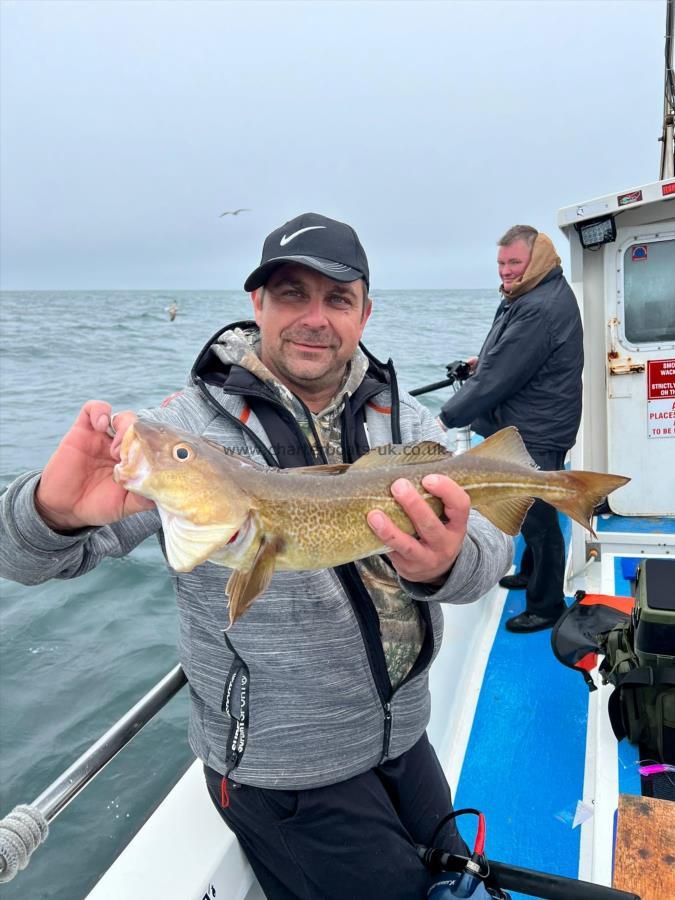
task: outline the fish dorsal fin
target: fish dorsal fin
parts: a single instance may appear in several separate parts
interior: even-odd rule
[[[528,451],[517,428],[510,426],[497,432],[466,452],[463,456],[474,456],[497,460],[503,463],[508,462],[531,467],[538,468]]]
[[[383,468],[393,465],[399,466],[404,465],[444,461],[454,456],[440,443],[429,440],[415,443],[381,445],[371,450],[352,464],[350,468],[357,471],[369,469]]]
[[[279,470],[280,473],[295,475],[295,474],[306,475],[335,475],[342,474],[350,468],[350,464],[343,463],[331,464],[302,467],[296,467],[287,469]]]
[[[474,508],[498,528],[507,534],[513,536],[517,535],[521,529],[522,523],[534,499],[529,497],[522,497],[518,498],[511,498],[494,502],[483,502],[473,504]]]
[[[188,520],[169,513],[160,506],[157,506],[162,523],[165,550],[169,564],[175,571],[182,572],[191,571],[195,566],[205,562],[216,549],[225,545],[236,530],[228,524],[216,523],[210,526],[201,525],[197,526]]]
[[[248,571],[233,571],[227,583],[226,592],[229,598],[229,605],[230,627],[243,615],[257,597],[261,595],[267,588],[274,573],[276,558],[280,548],[280,540],[276,537],[265,537],[260,543],[251,567]]]

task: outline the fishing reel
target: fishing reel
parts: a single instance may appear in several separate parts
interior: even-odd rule
[[[511,895],[506,891],[513,891],[543,900],[641,900],[634,893],[551,873],[528,869],[488,859],[485,854],[485,819],[480,811],[473,809],[461,809],[453,812],[441,820],[432,837],[430,847],[417,845],[418,855],[433,876],[427,895],[428,900],[458,900],[463,897],[472,900],[511,900]],[[470,857],[453,854],[432,846],[444,825],[453,818],[470,812],[478,817],[478,827],[474,846]]]
[[[469,363],[463,360],[456,360],[446,366],[446,372],[448,380],[452,383],[455,382],[464,382],[471,376],[471,367]]]
[[[418,854],[426,866],[435,876],[427,894],[428,900],[453,900],[453,898],[470,898],[476,900],[511,900],[510,895],[496,886],[485,883],[491,871],[484,855],[485,835],[485,818],[480,811],[473,809],[465,809],[452,812],[439,823],[432,839],[432,844],[443,826],[450,820],[467,813],[474,813],[478,818],[478,829],[472,853],[470,858],[449,853],[434,847],[417,846]]]

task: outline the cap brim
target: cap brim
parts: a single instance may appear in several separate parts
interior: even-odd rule
[[[274,270],[286,263],[297,263],[308,267],[336,281],[343,282],[350,282],[360,279],[365,279],[364,274],[358,270],[330,260],[302,255],[295,256],[285,256],[273,258],[267,261],[252,272],[245,281],[244,290],[250,292],[264,285]]]

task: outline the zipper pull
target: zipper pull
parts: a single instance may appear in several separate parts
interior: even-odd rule
[[[391,709],[391,703],[386,701],[383,705],[384,715],[383,754],[383,758],[388,757],[391,729],[392,716]]]
[[[223,776],[221,780],[221,791],[220,804],[222,809],[228,808],[230,804],[230,799],[228,791],[227,776]]]

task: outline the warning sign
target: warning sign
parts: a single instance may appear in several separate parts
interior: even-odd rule
[[[665,359],[661,360],[648,360],[648,374],[647,383],[649,400],[667,398],[671,397],[675,400],[675,359]]]
[[[656,438],[667,437],[675,437],[675,359],[648,360],[647,378],[648,404],[648,436]]]

